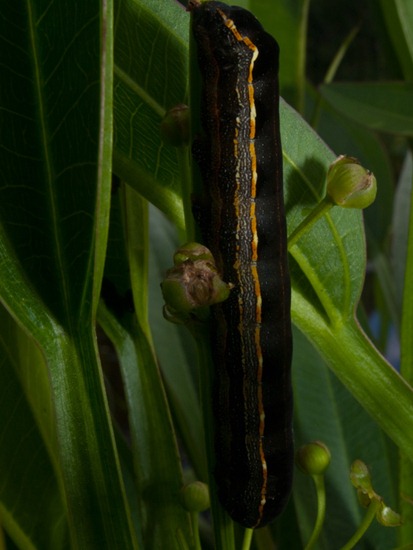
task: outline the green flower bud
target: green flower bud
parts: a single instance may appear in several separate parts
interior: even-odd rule
[[[161,135],[164,142],[172,146],[179,147],[188,146],[190,139],[190,124],[189,107],[183,104],[179,104],[167,111],[161,123]]]
[[[396,527],[402,524],[401,516],[383,503],[376,515],[377,521],[381,524],[387,527]]]
[[[191,243],[178,250],[174,257],[175,266],[167,272],[166,277],[161,285],[163,296],[165,301],[164,314],[165,318],[173,322],[184,323],[188,321],[194,316],[201,320],[207,318],[207,306],[222,302],[228,298],[232,285],[224,282],[218,274],[212,255],[208,249],[196,243]]]
[[[359,503],[366,508],[372,506],[376,507],[374,509],[377,521],[383,525],[389,527],[393,527],[401,525],[402,521],[400,515],[384,504],[382,497],[373,490],[370,473],[366,465],[360,460],[355,460],[351,466],[350,477],[352,483],[357,489],[357,495]]]
[[[189,313],[196,305],[187,287],[180,277],[169,272],[166,279],[161,283],[161,287],[164,300],[170,310],[183,313]]]
[[[210,507],[210,499],[208,486],[204,483],[200,481],[196,481],[184,486],[181,490],[181,494],[182,504],[184,508],[188,511],[193,512],[202,512],[206,510]]]
[[[323,443],[319,441],[315,441],[301,447],[296,454],[296,464],[305,474],[312,475],[318,475],[323,474],[329,465],[331,460],[331,455],[327,446]]]
[[[339,156],[330,166],[327,175],[327,195],[334,204],[347,208],[357,208],[362,209],[367,207],[375,200],[377,189],[377,184],[376,179],[372,173],[361,166],[357,159],[345,156]]]
[[[360,460],[355,460],[351,466],[350,473],[350,478],[353,485],[355,487],[362,492],[368,495],[370,499],[376,495],[372,487],[371,478],[368,468],[365,463]]]

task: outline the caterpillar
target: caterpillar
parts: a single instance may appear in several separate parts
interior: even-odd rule
[[[200,216],[200,228],[205,245],[211,250],[222,278],[233,286],[227,301],[212,306],[211,345],[214,364],[213,395],[215,462],[214,472],[220,501],[232,519],[249,528],[261,527],[276,518],[284,508],[291,492],[293,459],[291,364],[292,350],[290,311],[290,283],[287,254],[286,225],[283,197],[282,154],[279,126],[278,45],[251,13],[244,9],[214,1],[202,2],[192,0],[188,8],[192,13],[192,31],[196,47],[197,62],[201,76],[201,135],[196,140],[195,150],[203,181],[204,194]]]

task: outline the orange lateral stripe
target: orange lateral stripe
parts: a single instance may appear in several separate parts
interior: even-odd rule
[[[255,203],[257,180],[257,161],[254,141],[256,132],[256,114],[254,94],[253,73],[254,63],[259,53],[258,49],[249,38],[241,35],[233,21],[218,9],[223,19],[224,23],[238,41],[242,42],[254,52],[249,66],[248,83],[248,97],[250,109],[249,156],[251,171],[250,193],[251,203],[250,210],[252,263],[250,270],[254,285],[256,326],[254,340],[256,359],[258,364],[257,373],[257,395],[259,418],[259,451],[261,462],[263,479],[260,492],[261,498],[258,512],[261,519],[266,501],[268,471],[263,442],[265,426],[265,413],[263,403],[262,387],[263,365],[263,358],[260,339],[262,311],[261,289],[256,264],[258,257],[258,235]],[[234,202],[237,218],[237,238],[244,238],[240,233],[239,212],[239,198],[235,197]],[[237,159],[239,158],[238,139],[238,130],[234,141],[235,147],[234,151]],[[235,266],[238,272],[243,269],[241,258],[237,255],[238,259]],[[240,181],[240,174],[237,170],[237,192],[239,189]],[[245,336],[241,323],[239,329],[244,340]],[[242,307],[242,302],[239,302],[241,319],[243,314]],[[257,525],[261,522],[259,518]]]

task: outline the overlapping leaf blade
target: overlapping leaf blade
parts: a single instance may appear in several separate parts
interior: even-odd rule
[[[122,547],[131,548],[134,544],[110,427],[95,342],[93,322],[104,261],[110,191],[112,98],[112,4],[95,2],[79,5],[76,10],[65,4],[31,3],[17,2],[3,7],[1,33],[3,42],[1,66],[3,85],[0,94],[2,126],[8,130],[2,134],[0,204],[0,291],[2,300],[10,313],[41,349],[45,362],[35,361],[23,372],[19,365],[19,375],[27,377],[22,387],[29,393],[33,390],[27,382],[30,376],[43,376],[45,364],[48,371],[48,385],[43,386],[44,407],[40,399],[28,399],[36,411],[32,421],[36,420],[55,469],[56,483],[63,492],[72,541],[77,547],[110,548],[121,541]],[[12,420],[5,400],[1,405],[3,418]],[[57,527],[50,523],[49,538]],[[22,491],[32,488],[29,484],[22,486]],[[13,357],[18,357],[17,350],[12,350]],[[17,488],[22,480],[14,479]],[[29,459],[22,455],[20,461]]]

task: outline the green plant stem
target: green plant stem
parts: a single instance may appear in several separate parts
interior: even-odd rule
[[[199,372],[201,405],[203,416],[206,452],[208,465],[208,481],[211,504],[211,508],[215,539],[215,548],[218,550],[229,550],[235,548],[233,523],[220,504],[218,499],[215,481],[213,475],[214,454],[213,419],[211,401],[211,374],[213,370],[213,365],[210,350],[210,344],[208,323],[203,323],[197,322],[188,327],[194,337],[198,353],[200,374]]]
[[[332,82],[339,67],[349,47],[353,41],[358,32],[360,28],[360,23],[354,27],[346,37],[338,50],[331,63],[328,69],[324,79],[324,83],[328,84]]]
[[[320,201],[301,223],[297,226],[288,239],[288,248],[291,249],[297,242],[301,237],[301,236],[309,231],[313,225],[329,211],[333,205],[333,204],[327,196]]]
[[[190,166],[188,157],[190,149],[187,147],[179,147],[177,151],[178,160],[180,168],[180,172],[182,179],[182,195],[184,214],[186,233],[186,238],[187,242],[194,241],[195,239],[195,231],[194,220],[192,212],[192,204],[191,200],[192,192],[192,182]]]
[[[378,499],[373,499],[371,502],[363,519],[357,530],[350,539],[340,550],[351,550],[361,538],[367,530],[371,524],[381,503]]]
[[[245,529],[244,534],[243,542],[242,546],[242,550],[250,550],[252,539],[254,532],[254,530],[252,529]]]
[[[320,474],[321,475],[313,475],[312,478],[314,482],[316,490],[317,498],[317,516],[313,531],[311,535],[310,539],[305,548],[305,550],[311,550],[314,546],[318,539],[320,535],[325,518],[326,506],[326,499],[325,486],[324,475]]]
[[[182,202],[179,196],[171,190],[160,186],[154,176],[149,176],[137,163],[130,160],[130,158],[119,150],[115,149],[113,153],[113,163],[115,173],[142,196],[162,211],[167,213],[171,221],[180,229],[185,228],[185,220],[182,206]]]
[[[191,519],[193,530],[194,542],[194,546],[195,550],[202,550],[202,549],[199,532],[199,512],[192,512],[191,515]]]
[[[408,383],[413,384],[413,291],[411,283],[413,280],[413,192],[411,193],[406,262],[405,269],[402,311],[401,330],[400,338],[401,344],[401,373]],[[398,530],[399,546],[413,542],[413,509],[412,505],[413,495],[413,465],[411,459],[412,455],[400,452],[400,470],[399,493],[402,497],[399,504],[401,514],[403,518],[403,523],[400,529]]]
[[[302,3],[299,32],[299,51],[297,67],[297,73],[298,77],[297,82],[297,93],[296,110],[302,115],[304,115],[305,107],[306,70],[307,37],[308,20],[309,12],[310,0],[304,0]]]

